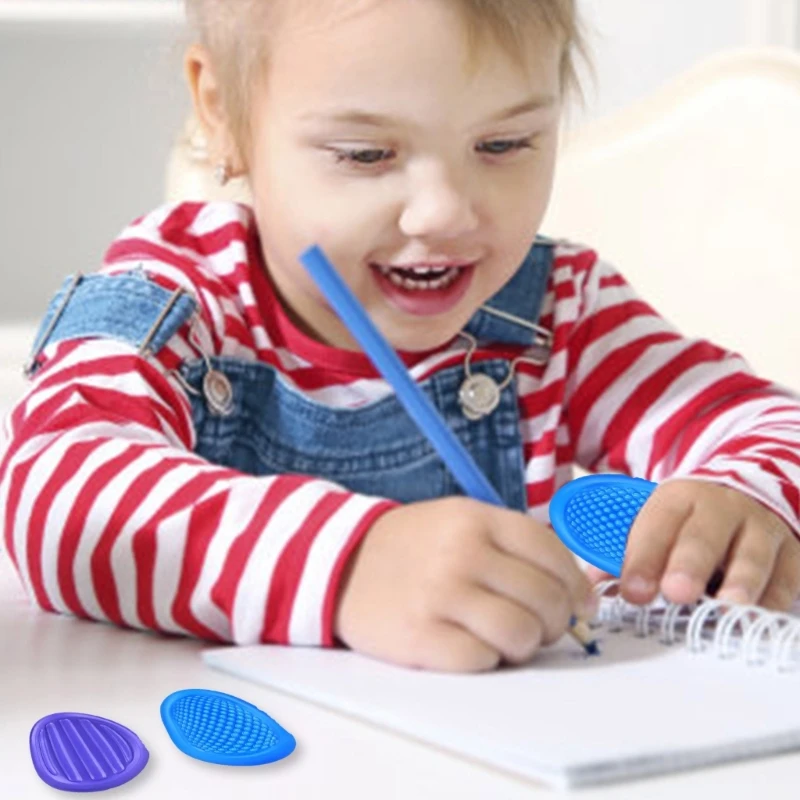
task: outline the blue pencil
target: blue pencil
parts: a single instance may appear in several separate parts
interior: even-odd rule
[[[381,374],[393,388],[400,402],[419,428],[426,436],[467,496],[504,508],[505,503],[453,432],[449,429],[436,409],[410,376],[401,360],[370,319],[362,306],[320,248],[315,245],[303,252],[299,259],[337,314]],[[573,617],[570,621],[570,633],[580,642],[587,654],[594,655],[599,652],[596,642],[589,637],[585,624]]]

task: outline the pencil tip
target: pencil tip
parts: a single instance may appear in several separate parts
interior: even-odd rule
[[[596,656],[600,655],[600,651],[598,645],[596,641],[592,641],[584,644],[584,648],[587,654],[591,656]]]

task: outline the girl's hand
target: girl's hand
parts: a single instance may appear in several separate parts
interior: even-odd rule
[[[659,590],[672,603],[691,603],[700,598],[717,569],[721,569],[725,575],[715,597],[732,603],[755,604],[778,610],[788,610],[800,591],[800,544],[786,523],[763,505],[740,491],[705,481],[676,479],[660,485],[643,506],[630,531],[621,578],[621,593],[628,602],[643,604],[653,599]],[[594,582],[608,575],[590,567],[589,578]]]
[[[334,623],[335,635],[353,650],[402,665],[447,671],[478,671],[492,669],[503,660],[518,664],[529,660],[542,644],[554,642],[564,634],[573,613],[582,616],[593,609],[594,597],[589,584],[573,556],[549,528],[520,513],[457,497],[399,506],[377,519],[352,559],[343,582]]]

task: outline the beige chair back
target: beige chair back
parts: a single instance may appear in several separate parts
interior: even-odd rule
[[[707,337],[744,355],[761,374],[800,390],[800,53],[779,49],[734,52],[706,61],[639,104],[611,118],[583,127],[567,138],[559,160],[555,192],[542,232],[584,241],[617,266],[644,298],[688,334]]]

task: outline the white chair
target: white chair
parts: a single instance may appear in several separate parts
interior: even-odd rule
[[[800,389],[800,322],[794,306],[800,301],[800,142],[800,55],[786,49],[730,52],[703,62],[638,104],[610,117],[585,126],[566,136],[559,160],[553,200],[541,232],[585,242],[617,266],[647,301],[688,334],[704,336],[743,354],[762,375]],[[223,189],[215,185],[195,122],[190,120],[173,150],[167,173],[168,200],[224,198],[249,202],[247,183],[236,180]]]
[[[800,55],[787,49],[737,51],[707,60],[634,107],[583,128],[567,139],[559,160],[555,193],[542,231],[585,241],[618,267],[645,299],[687,334],[707,337],[742,354],[760,374],[800,390],[800,63]]]

